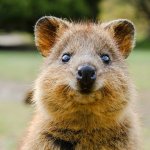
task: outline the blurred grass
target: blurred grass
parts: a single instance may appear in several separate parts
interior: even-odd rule
[[[137,41],[136,46],[137,47],[140,49],[150,50],[150,37],[146,37],[148,38],[145,38],[141,40]]]
[[[17,143],[19,143],[20,142],[26,127],[28,123],[31,118],[32,114],[33,111],[31,107],[27,106],[20,102],[16,101],[9,100],[7,101],[0,100],[0,150],[15,150],[17,147]],[[39,71],[39,67],[41,66],[42,58],[40,55],[35,52],[7,52],[1,51],[0,54],[0,80],[12,80],[16,82],[30,82],[35,79]],[[140,50],[135,50],[127,60],[129,67],[130,72],[140,92],[141,91],[150,90],[150,51],[142,51],[142,49]],[[144,140],[144,150],[149,150],[150,148],[150,128],[144,126],[143,130]],[[149,116],[144,117],[150,120]]]
[[[150,50],[146,50],[138,49],[136,50],[134,50],[129,57],[128,60],[129,71],[136,85],[137,89],[142,90],[142,91],[145,90],[150,90]]]
[[[19,142],[20,144],[23,136],[24,131],[25,133],[25,128],[28,126],[30,118],[31,118],[32,114],[32,108],[28,106],[23,105],[22,102],[14,101],[0,101],[0,150],[16,150],[19,145]]]
[[[36,51],[31,50],[31,52],[27,51],[23,51],[23,53],[20,49],[20,51],[0,51],[0,79],[3,80],[24,81],[22,82],[32,81],[32,79],[34,79],[39,70],[40,67],[39,67],[42,61],[42,56]]]

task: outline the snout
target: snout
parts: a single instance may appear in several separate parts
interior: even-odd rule
[[[89,93],[92,89],[93,86],[96,79],[96,71],[95,67],[94,67],[90,65],[82,65],[84,66],[79,66],[77,72],[77,77],[79,88],[82,93]]]

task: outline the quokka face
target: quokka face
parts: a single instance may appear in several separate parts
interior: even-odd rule
[[[99,24],[91,23],[73,23],[53,17],[42,17],[37,23],[35,27],[35,40],[36,44],[43,56],[46,57],[44,68],[36,83],[35,98],[38,106],[45,109],[48,112],[52,114],[59,113],[71,113],[84,108],[85,107],[89,107],[89,109],[98,109],[98,111],[103,113],[123,111],[126,107],[130,100],[132,86],[128,74],[125,62],[125,60],[133,47],[134,43],[134,27],[132,23],[127,20],[116,20],[111,22]]]

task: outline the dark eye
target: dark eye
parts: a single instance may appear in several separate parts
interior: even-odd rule
[[[104,62],[102,63],[109,64],[111,60],[110,59],[109,55],[107,54],[103,54],[100,56],[102,61]]]
[[[62,62],[68,62],[70,60],[71,56],[72,55],[65,53],[67,54],[63,54],[62,58]]]

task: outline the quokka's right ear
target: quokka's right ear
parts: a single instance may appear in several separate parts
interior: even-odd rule
[[[35,43],[37,47],[41,53],[44,57],[48,56],[49,52],[50,54],[51,49],[54,45],[57,40],[64,32],[69,26],[69,22],[66,21],[55,17],[50,16],[47,16],[40,18],[37,22],[35,26]]]
[[[112,21],[111,21],[107,23],[104,23],[103,26],[105,30],[109,32],[110,35],[114,40],[117,45],[119,50],[125,59],[126,58],[127,58],[133,48],[135,44],[135,28],[133,24],[133,23],[126,19],[120,19]]]

